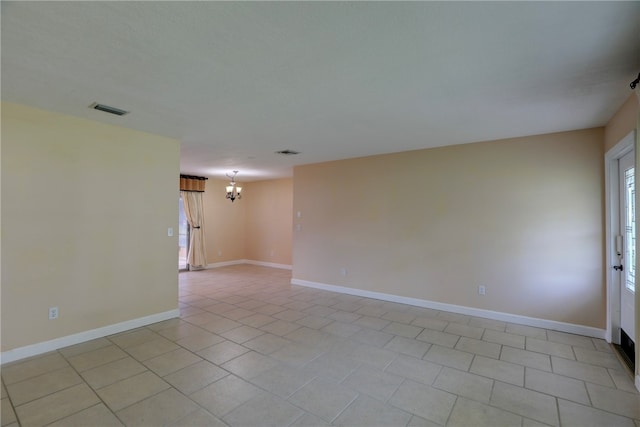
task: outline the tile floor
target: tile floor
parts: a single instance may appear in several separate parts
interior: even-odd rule
[[[2,367],[2,426],[329,426],[619,426],[640,427],[640,395],[609,345],[601,340],[474,317],[289,285],[290,271],[244,265],[180,274],[180,299],[181,317],[63,349]]]

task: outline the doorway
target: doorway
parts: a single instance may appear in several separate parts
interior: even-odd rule
[[[636,241],[635,218],[635,130],[617,144],[605,155],[606,205],[606,259],[608,307],[607,314],[607,334],[606,339],[614,344],[631,369],[635,374],[635,269]]]

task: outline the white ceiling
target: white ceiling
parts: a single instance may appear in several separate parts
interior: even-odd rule
[[[631,93],[627,84],[640,72],[640,2],[156,2],[2,2],[2,99],[181,139],[181,172],[218,177],[239,169],[238,181],[290,176],[293,165],[454,144],[603,126]],[[128,116],[118,117],[87,108],[95,101],[131,111]],[[299,156],[282,157],[273,153],[284,148],[301,151]]]

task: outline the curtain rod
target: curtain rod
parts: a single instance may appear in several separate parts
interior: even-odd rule
[[[180,178],[192,179],[201,180],[208,180],[208,178],[206,177],[201,177],[197,176],[187,175],[180,174]]]

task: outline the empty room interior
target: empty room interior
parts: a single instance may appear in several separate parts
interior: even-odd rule
[[[2,379],[1,427],[64,426],[619,426],[640,427],[640,297],[636,291],[635,169],[640,121],[640,2],[45,2],[1,1],[1,195],[0,372]]]

